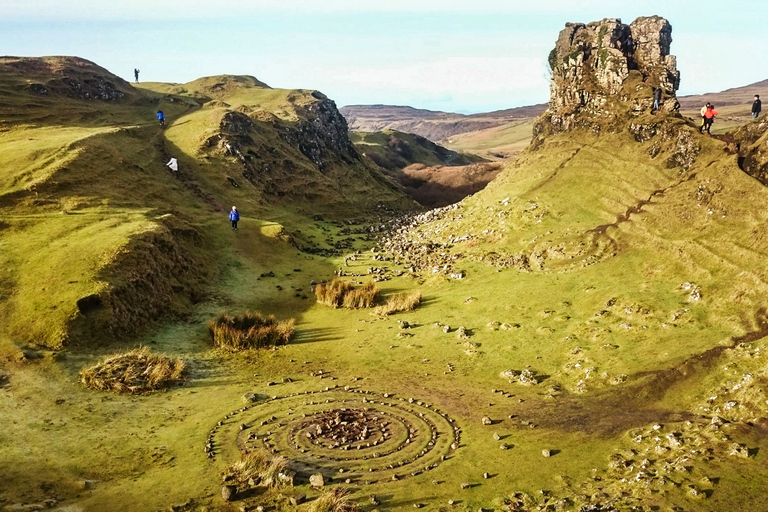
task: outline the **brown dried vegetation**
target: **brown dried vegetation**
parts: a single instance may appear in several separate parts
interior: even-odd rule
[[[242,485],[251,485],[251,482],[270,487],[277,487],[287,480],[281,479],[279,475],[284,474],[288,464],[288,460],[281,456],[272,454],[266,450],[262,449],[242,454],[241,460],[230,465],[222,471],[222,477],[225,482],[235,482]]]
[[[270,346],[285,345],[293,338],[295,331],[295,319],[291,318],[283,321],[277,321],[274,315],[264,316],[258,312],[247,311],[241,316],[230,316],[222,312],[217,318],[208,324],[210,334],[216,347],[232,352],[251,349],[256,349]]]
[[[315,287],[315,293],[318,303],[324,304],[335,308],[342,307],[353,309],[368,308],[373,306],[377,300],[380,294],[380,289],[371,280],[359,288],[354,288],[351,283],[336,278],[327,284],[320,284]]]
[[[111,356],[97,364],[80,372],[80,382],[87,387],[100,390],[108,390],[128,394],[139,394],[169,387],[173,384],[182,381],[187,366],[181,358],[174,359],[158,354],[151,354],[148,347],[140,347],[125,353]]]
[[[311,507],[311,512],[355,512],[360,509],[355,503],[351,501],[347,490],[341,487],[337,487],[327,491],[314,501]]]
[[[411,311],[417,308],[421,304],[422,296],[420,289],[415,291],[407,294],[399,294],[388,297],[384,305],[378,307],[373,310],[372,314],[379,316],[387,316],[398,312]]]

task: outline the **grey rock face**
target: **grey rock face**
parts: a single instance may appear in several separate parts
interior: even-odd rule
[[[676,111],[679,107],[675,97],[680,81],[675,58],[670,52],[672,27],[666,19],[656,16],[638,18],[628,26],[619,19],[610,18],[587,24],[569,22],[561,32],[549,58],[552,74],[549,109],[533,133],[568,131],[578,126],[588,127],[597,132],[619,118],[649,110],[653,103],[653,90],[658,87],[663,91],[661,110],[668,112]]]

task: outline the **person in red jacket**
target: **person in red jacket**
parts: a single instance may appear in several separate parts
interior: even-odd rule
[[[704,128],[708,134],[710,134],[710,130],[715,118],[718,114],[713,105],[710,104],[707,108],[704,114],[704,120],[703,124],[700,128],[700,133],[703,133]]]

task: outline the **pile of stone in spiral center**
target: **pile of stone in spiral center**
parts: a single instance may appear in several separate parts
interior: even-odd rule
[[[306,430],[305,435],[314,444],[324,444],[329,448],[339,448],[344,449],[376,446],[381,439],[388,437],[387,428],[388,422],[380,420],[378,416],[373,416],[367,411],[359,409],[341,409],[320,414],[310,421],[303,423],[300,428]]]

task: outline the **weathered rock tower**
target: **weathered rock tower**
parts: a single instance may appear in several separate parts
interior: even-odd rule
[[[568,23],[560,33],[555,46],[548,58],[552,73],[549,109],[537,123],[534,134],[553,133],[584,127],[599,133],[603,129],[619,128],[629,118],[652,108],[654,88],[660,87],[663,91],[661,112],[675,112],[679,107],[675,94],[679,86],[680,77],[675,56],[670,55],[671,35],[672,28],[667,20],[658,16],[639,18],[627,26],[618,19],[605,19],[587,24]]]

